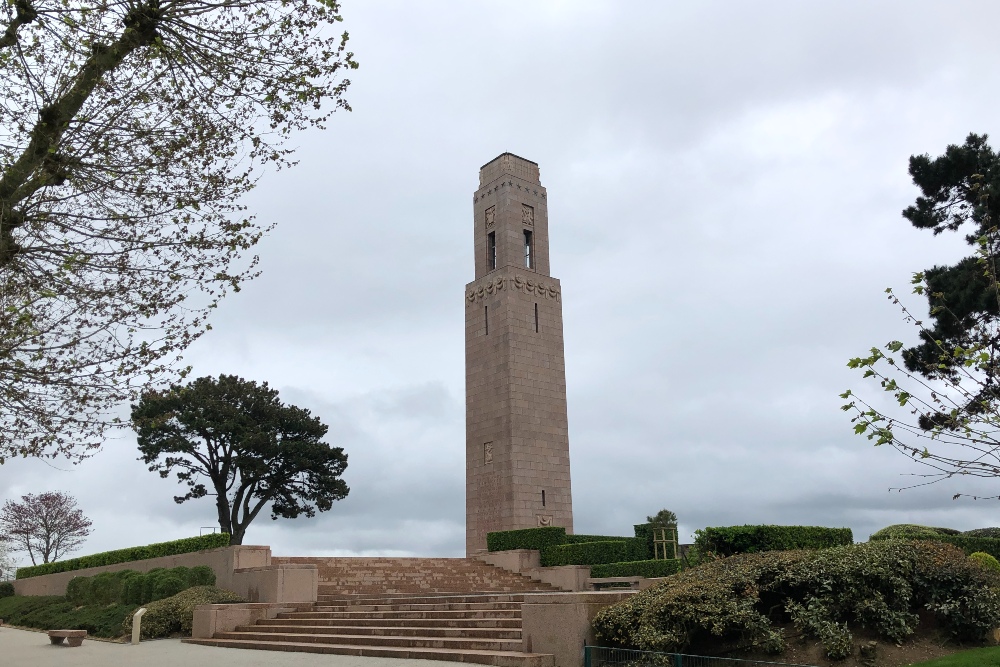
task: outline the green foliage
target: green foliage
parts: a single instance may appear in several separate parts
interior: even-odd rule
[[[647,517],[647,523],[651,524],[655,527],[659,527],[676,526],[678,521],[677,515],[673,512],[667,509],[661,509],[656,515]]]
[[[913,524],[897,524],[888,526],[872,534],[869,539],[874,541],[888,539],[939,539],[943,536],[954,535],[960,535],[960,531],[948,528],[932,527]]]
[[[43,575],[142,560],[228,546],[230,541],[230,535],[222,533],[214,533],[201,536],[105,552],[68,560],[17,569],[16,579],[23,579]]]
[[[644,559],[652,559],[655,555],[653,526],[651,523],[633,525],[635,537],[644,540],[646,544],[646,554]]]
[[[143,462],[165,479],[173,474],[186,492],[173,498],[178,503],[215,495],[221,531],[230,534],[230,544],[242,544],[247,527],[267,505],[272,519],[306,517],[332,509],[333,503],[348,496],[349,487],[341,477],[349,459],[342,449],[322,441],[329,428],[307,410],[282,403],[275,389],[231,375],[199,378],[185,385],[174,385],[161,391],[151,390],[144,392],[137,404],[132,405],[131,416]]]
[[[1000,575],[968,560],[959,548],[940,542],[887,540],[816,550],[776,551],[737,555],[680,572],[661,583],[599,612],[593,623],[600,640],[610,645],[656,651],[687,652],[720,647],[780,651],[784,643],[777,624],[791,620],[801,632],[820,638],[831,657],[844,655],[852,641],[846,623],[853,623],[897,644],[913,633],[923,609],[931,612],[941,628],[958,641],[981,640],[1000,623]]]
[[[657,560],[643,560],[592,565],[591,570],[591,578],[640,576],[647,578],[658,578],[672,575],[680,571],[680,560],[667,559],[667,560],[661,559]]]
[[[142,639],[161,638],[180,633],[189,636],[192,630],[194,608],[199,605],[234,603],[245,602],[245,600],[232,592],[212,586],[196,586],[183,591],[170,597],[152,602],[145,606],[147,610],[142,619],[140,631]],[[128,616],[120,625],[120,634],[130,635],[132,630],[132,617]]]
[[[114,605],[98,607],[90,606],[80,607],[61,596],[14,596],[0,598],[0,616],[7,624],[44,630],[55,629],[83,629],[95,637],[116,638],[122,635],[122,623],[134,613],[136,607],[129,605]]]
[[[848,528],[832,528],[808,526],[743,525],[745,526],[711,527],[696,531],[695,546],[703,553],[709,552],[725,556],[741,553],[750,553],[779,550],[806,549],[820,549],[852,544],[853,540],[852,531]]]
[[[543,527],[518,530],[487,532],[487,548],[489,552],[522,549],[541,550],[549,546],[565,544],[567,536],[564,527]]]
[[[66,598],[77,605],[90,605],[127,604],[136,606],[172,596],[192,586],[214,585],[216,577],[213,571],[208,566],[199,566],[192,568],[181,566],[171,569],[155,568],[145,573],[128,570],[101,573],[90,577],[74,577],[67,586]]]
[[[646,543],[640,539],[634,538],[625,538],[610,541],[555,545],[546,547],[541,550],[541,563],[542,567],[568,565],[592,565],[642,560],[646,554]]]
[[[5,582],[0,582],[0,598],[15,596],[15,591],[12,583],[8,581],[3,581]]]
[[[969,555],[969,559],[984,568],[998,572],[1000,572],[1000,561],[990,554],[982,552],[975,552]]]
[[[575,535],[566,535],[564,544],[575,544],[593,542],[618,541],[625,541],[632,538],[621,536],[582,535]]]
[[[962,532],[961,535],[967,537],[1000,539],[1000,527],[987,527],[985,528],[980,528]]]
[[[1000,559],[1000,538],[988,537],[978,537],[969,533],[982,534],[978,531],[991,531],[995,529],[981,529],[964,533],[948,528],[938,528],[909,524],[899,524],[886,527],[876,532],[870,538],[871,542],[890,539],[901,539],[905,540],[924,539],[945,542],[952,544],[960,548],[967,554],[978,552],[983,552],[996,558]]]

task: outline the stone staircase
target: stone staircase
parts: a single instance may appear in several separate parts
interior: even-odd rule
[[[558,592],[553,586],[476,561],[461,559],[363,558],[272,558],[272,563],[316,564],[319,572],[319,601],[310,610],[279,613],[277,618],[258,621],[255,625],[237,627],[234,631],[217,633],[212,639],[190,639],[190,643],[228,647],[366,656],[455,661],[507,667],[553,667],[554,656],[521,652],[521,603],[533,593]]]

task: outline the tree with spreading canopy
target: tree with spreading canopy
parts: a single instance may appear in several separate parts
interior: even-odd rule
[[[851,414],[855,432],[880,445],[889,444],[934,471],[919,475],[925,485],[958,476],[1000,477],[1000,293],[997,277],[997,260],[1000,244],[996,221],[1000,220],[1000,156],[990,148],[987,135],[970,134],[963,145],[949,145],[942,157],[911,156],[908,172],[922,193],[902,214],[917,228],[932,230],[934,234],[967,228],[966,241],[975,251],[951,266],[935,266],[912,276],[913,292],[928,301],[929,322],[913,313],[890,288],[885,290],[891,302],[900,308],[905,320],[916,328],[918,343],[908,348],[897,339],[849,361],[849,367],[860,371],[892,396],[901,411],[892,414],[849,389],[841,397],[850,401],[841,407]]]
[[[24,552],[28,554],[33,565],[52,562],[79,548],[91,533],[92,523],[76,505],[76,500],[70,495],[57,491],[23,495],[20,501],[8,500],[0,510],[0,540],[13,552]]]
[[[169,389],[146,391],[132,408],[132,423],[137,433],[141,460],[164,479],[175,473],[178,482],[188,487],[185,495],[173,497],[177,504],[214,494],[220,531],[230,534],[232,545],[242,544],[247,527],[268,504],[273,518],[313,517],[316,511],[330,511],[333,502],[345,498],[350,490],[341,477],[348,464],[343,448],[330,446],[321,440],[329,428],[305,409],[281,403],[276,390],[235,376],[221,375],[217,379],[204,376],[184,386],[173,385]]]
[[[335,109],[349,109],[343,95],[350,81],[340,75],[358,65],[346,50],[347,34],[331,32],[341,18],[337,0],[11,0],[0,5],[0,271],[0,457],[66,455],[77,460],[99,446],[110,423],[108,408],[136,398],[139,388],[184,374],[178,355],[208,328],[207,316],[223,296],[256,274],[256,258],[247,254],[268,228],[254,221],[239,201],[257,182],[261,168],[293,165],[293,153],[286,143],[295,131],[322,126]]]

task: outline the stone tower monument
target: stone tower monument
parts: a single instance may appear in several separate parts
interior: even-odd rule
[[[467,444],[466,453],[467,555],[486,549],[487,532],[547,526],[573,527],[560,281],[549,276],[549,242],[546,191],[540,184],[538,164],[506,152],[482,167],[474,200],[475,280],[465,287]]]

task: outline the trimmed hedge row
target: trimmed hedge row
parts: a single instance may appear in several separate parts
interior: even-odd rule
[[[543,527],[518,530],[487,532],[487,548],[489,552],[522,549],[541,550],[549,546],[565,544],[567,540],[565,528],[561,527]]]
[[[101,573],[90,577],[74,577],[67,586],[66,598],[78,606],[120,604],[140,605],[169,597],[194,586],[213,586],[216,581],[216,574],[207,566],[198,566],[191,568],[182,566],[169,569],[155,568],[145,573],[128,570]]]
[[[566,535],[566,539],[565,544],[574,544],[594,542],[617,541],[625,541],[633,538],[622,536],[581,535]]]
[[[980,536],[994,534],[995,528],[976,529],[962,533],[953,529],[923,526],[912,524],[898,524],[889,526],[878,531],[870,536],[869,541],[879,541],[896,539],[911,540],[928,540],[945,542],[959,547],[968,555],[978,552],[986,553],[1000,560],[1000,538]]]
[[[696,537],[695,545],[701,553],[711,552],[723,556],[730,556],[735,554],[802,549],[822,549],[853,544],[853,535],[850,528],[833,528],[810,526],[743,525],[745,526],[709,527],[695,532]]]
[[[645,541],[635,538],[627,538],[612,541],[590,542],[550,546],[541,550],[541,563],[542,567],[569,565],[594,565],[645,560],[646,550]]]
[[[672,559],[664,560],[643,560],[627,562],[618,562],[591,566],[591,578],[640,576],[647,578],[654,578],[670,576],[680,571],[682,562],[678,559]]]
[[[101,566],[194,552],[203,550],[229,546],[230,536],[225,533],[213,533],[207,535],[148,545],[133,547],[100,553],[73,559],[34,566],[19,568],[16,573],[15,579],[24,579],[37,576]]]

